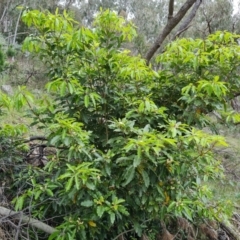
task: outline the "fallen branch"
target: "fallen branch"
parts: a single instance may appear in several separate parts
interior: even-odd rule
[[[40,221],[22,214],[22,212],[16,212],[11,210],[4,207],[0,207],[0,215],[4,216],[5,217],[9,217],[22,221],[22,223],[26,223],[40,230],[41,230],[46,233],[51,234],[56,231],[58,230]],[[0,217],[0,224],[1,222],[2,221]]]
[[[24,143],[26,143],[37,140],[42,141],[47,141],[47,138],[43,136],[33,136],[29,138],[24,140]]]

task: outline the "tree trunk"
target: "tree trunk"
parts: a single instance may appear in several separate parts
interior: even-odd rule
[[[200,6],[202,2],[202,0],[197,0],[191,11],[189,15],[186,19],[180,26],[177,31],[172,40],[174,40],[178,37],[191,26],[189,25],[195,16],[197,11]]]
[[[20,20],[23,10],[21,10],[18,16],[18,18],[16,24],[13,38],[12,45],[14,46],[16,43],[16,38],[19,24]],[[26,2],[26,0],[24,0],[23,6],[25,6]]]
[[[193,4],[197,2],[199,0],[186,0],[186,1],[182,6],[178,12],[177,11],[176,15],[171,17],[171,13],[173,12],[173,5],[174,1],[172,0],[170,0],[169,5],[169,9],[168,20],[167,24],[159,35],[154,43],[147,53],[145,58],[147,62],[148,65],[149,63],[149,62],[157,50],[158,50],[165,39],[171,32],[182,19],[193,5]]]

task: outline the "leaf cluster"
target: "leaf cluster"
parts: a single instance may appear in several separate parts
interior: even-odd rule
[[[164,91],[158,94],[159,99],[158,101],[169,109],[174,117],[190,124],[197,124],[202,127],[210,124],[209,119],[203,116],[214,111],[227,112],[229,101],[239,94],[239,53],[240,47],[237,41],[239,35],[228,32],[220,32],[210,35],[205,39],[180,39],[171,43],[167,46],[166,51],[157,58],[160,68],[158,82]]]

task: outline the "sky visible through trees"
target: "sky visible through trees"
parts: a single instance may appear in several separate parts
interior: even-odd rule
[[[238,6],[240,2],[239,0],[233,0],[234,10],[233,14],[236,14],[239,10],[239,6]]]

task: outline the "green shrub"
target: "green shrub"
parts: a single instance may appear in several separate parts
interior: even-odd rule
[[[24,191],[15,201],[17,211],[30,205],[32,215],[41,219],[55,219],[48,223],[56,227],[60,232],[53,233],[49,239],[115,239],[123,233],[128,239],[159,231],[159,221],[182,216],[192,222],[205,218],[223,219],[230,211],[230,204],[223,201],[214,202],[207,181],[223,178],[223,169],[214,152],[215,147],[227,146],[223,138],[219,135],[215,136],[195,128],[196,124],[203,126],[210,123],[206,117],[207,113],[215,109],[226,111],[226,102],[234,93],[238,84],[238,78],[230,78],[231,82],[225,81],[225,75],[236,74],[239,47],[233,40],[239,36],[228,33],[216,33],[204,41],[184,39],[169,45],[164,54],[158,58],[162,68],[158,73],[145,64],[145,60],[131,54],[130,51],[122,49],[122,44],[133,39],[136,33],[131,23],[127,22],[110,11],[101,12],[96,18],[93,29],[81,27],[64,13],[63,15],[46,13],[35,11],[24,12],[22,20],[29,26],[33,26],[39,31],[38,35],[29,37],[25,40],[24,49],[37,52],[48,67],[51,81],[45,86],[52,96],[51,102],[43,99],[41,105],[31,109],[35,124],[45,129],[49,145],[55,147],[58,152],[43,169],[32,169],[21,172],[16,185],[24,184]],[[222,62],[222,52],[226,61]]]
[[[7,57],[14,57],[16,54],[16,52],[12,46],[8,47],[8,48],[6,52]]]

